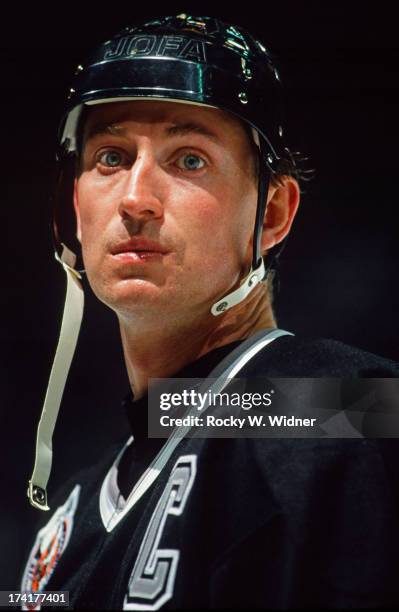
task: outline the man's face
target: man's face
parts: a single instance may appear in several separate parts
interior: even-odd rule
[[[139,316],[187,313],[195,316],[209,312],[211,305],[232,288],[249,268],[252,251],[252,235],[256,209],[257,189],[254,177],[251,144],[241,123],[221,110],[169,102],[137,101],[99,105],[91,109],[84,127],[80,172],[75,185],[75,206],[85,268],[91,286],[98,298],[122,316]]]

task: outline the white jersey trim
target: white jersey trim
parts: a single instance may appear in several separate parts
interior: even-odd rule
[[[156,479],[183,438],[181,427],[172,433],[150,465],[145,471],[134,486],[126,501],[122,496],[117,483],[118,469],[120,460],[128,445],[134,440],[131,436],[118,455],[104,479],[101,489],[99,499],[100,514],[104,527],[110,533],[114,528],[134,506]],[[218,378],[211,388],[205,383],[204,391],[212,391],[212,393],[220,393],[226,386],[229,380],[235,377],[242,368],[262,349],[280,336],[294,335],[290,332],[279,329],[267,329],[256,334],[234,350],[211,372],[207,378]],[[191,427],[186,426],[185,435]]]

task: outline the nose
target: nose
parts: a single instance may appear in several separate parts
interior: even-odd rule
[[[149,151],[138,154],[127,177],[127,182],[119,207],[119,213],[123,220],[128,220],[147,221],[163,217],[164,210],[160,195],[161,189],[159,171],[155,160]]]

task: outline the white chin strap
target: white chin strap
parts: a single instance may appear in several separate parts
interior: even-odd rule
[[[78,338],[83,314],[84,298],[84,293],[80,282],[81,276],[74,268],[76,257],[64,244],[61,258],[56,253],[56,257],[62,265],[67,276],[67,290],[60,334],[47,389],[41,416],[37,431],[35,465],[31,479],[29,483],[27,494],[31,504],[35,507],[42,510],[49,510],[47,503],[47,487],[52,465],[52,438],[68,374]]]
[[[212,305],[211,312],[214,316],[218,316],[227,310],[243,301],[255,287],[260,282],[265,278],[265,265],[262,257],[260,264],[259,264],[257,268],[251,269],[249,273],[238,288],[225,296]]]

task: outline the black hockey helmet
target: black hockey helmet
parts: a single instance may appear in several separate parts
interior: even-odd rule
[[[284,156],[279,76],[267,49],[249,33],[239,27],[226,24],[215,18],[190,16],[183,14],[176,17],[166,17],[148,22],[142,25],[127,28],[99,46],[83,65],[77,67],[74,81],[70,89],[66,113],[61,127],[60,141],[67,151],[74,150],[76,146],[76,126],[83,106],[118,99],[140,99],[145,98],[186,102],[216,107],[233,113],[256,129],[266,141],[269,166],[274,169],[279,158]]]

